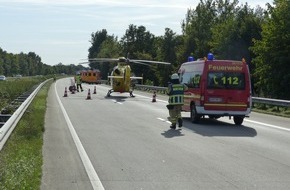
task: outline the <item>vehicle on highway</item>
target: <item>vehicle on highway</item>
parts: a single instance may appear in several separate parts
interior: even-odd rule
[[[0,75],[0,81],[5,81],[6,79],[7,78],[3,75]]]
[[[89,62],[84,62],[79,64],[98,63],[117,63],[117,64],[113,69],[111,73],[112,74],[107,77],[111,80],[110,81],[112,89],[108,90],[107,97],[111,97],[111,93],[116,92],[123,93],[128,92],[130,95],[130,97],[134,97],[133,92],[133,87],[134,83],[131,81],[136,80],[141,80],[144,78],[142,77],[137,77],[132,75],[134,75],[129,64],[130,63],[145,65],[150,66],[150,64],[161,64],[170,65],[170,63],[164,62],[155,61],[147,60],[141,60],[131,59],[123,57],[118,57],[120,58],[95,58],[89,59]]]
[[[82,81],[82,82],[90,84],[96,84],[100,83],[101,78],[101,74],[99,70],[95,69],[91,69],[87,70],[82,70],[80,73]]]
[[[190,112],[190,118],[193,123],[198,123],[201,117],[207,116],[214,119],[225,116],[232,117],[236,125],[241,125],[245,117],[247,117],[251,111],[252,100],[251,99],[251,84],[249,70],[248,66],[244,59],[242,61],[230,60],[215,60],[213,54],[209,53],[207,58],[195,60],[191,56],[188,61],[182,64],[178,71],[181,83],[187,85],[189,89],[184,95],[184,102],[183,111]]]

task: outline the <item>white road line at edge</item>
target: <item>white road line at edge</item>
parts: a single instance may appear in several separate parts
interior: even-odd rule
[[[250,120],[246,119],[244,120],[251,123],[253,123],[258,124],[273,128],[287,131],[290,131],[290,129],[278,126],[273,125],[260,122]]]
[[[57,98],[58,101],[64,116],[73,139],[74,141],[80,156],[84,166],[94,190],[104,190],[104,188],[88,156],[84,148],[83,147],[81,142],[70,120],[63,105],[60,100],[59,96],[58,96],[56,88],[56,83],[55,86],[55,91]]]

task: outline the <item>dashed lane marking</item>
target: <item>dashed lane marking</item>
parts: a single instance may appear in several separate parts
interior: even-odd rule
[[[162,121],[163,122],[167,122],[165,123],[171,124],[171,122],[165,119],[161,118],[157,118],[157,119]]]

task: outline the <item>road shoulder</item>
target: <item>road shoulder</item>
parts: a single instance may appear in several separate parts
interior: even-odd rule
[[[68,128],[62,112],[60,107],[57,101],[55,90],[55,82],[51,87],[48,94],[46,115],[45,116],[45,126],[43,150],[43,156],[42,177],[41,190],[61,189],[93,189],[89,179],[79,155],[75,145]]]

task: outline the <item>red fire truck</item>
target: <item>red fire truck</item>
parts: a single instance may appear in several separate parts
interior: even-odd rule
[[[182,64],[178,71],[181,83],[186,84],[189,90],[184,95],[184,102],[183,111],[191,113],[190,118],[193,123],[198,123],[201,117],[207,116],[216,119],[220,117],[228,116],[230,120],[232,116],[236,125],[241,125],[245,117],[247,117],[251,111],[252,100],[251,99],[251,85],[249,69],[244,59],[242,61],[226,60],[218,60],[214,59],[213,54],[210,53],[207,58],[201,59],[194,61],[190,58],[188,62]]]

